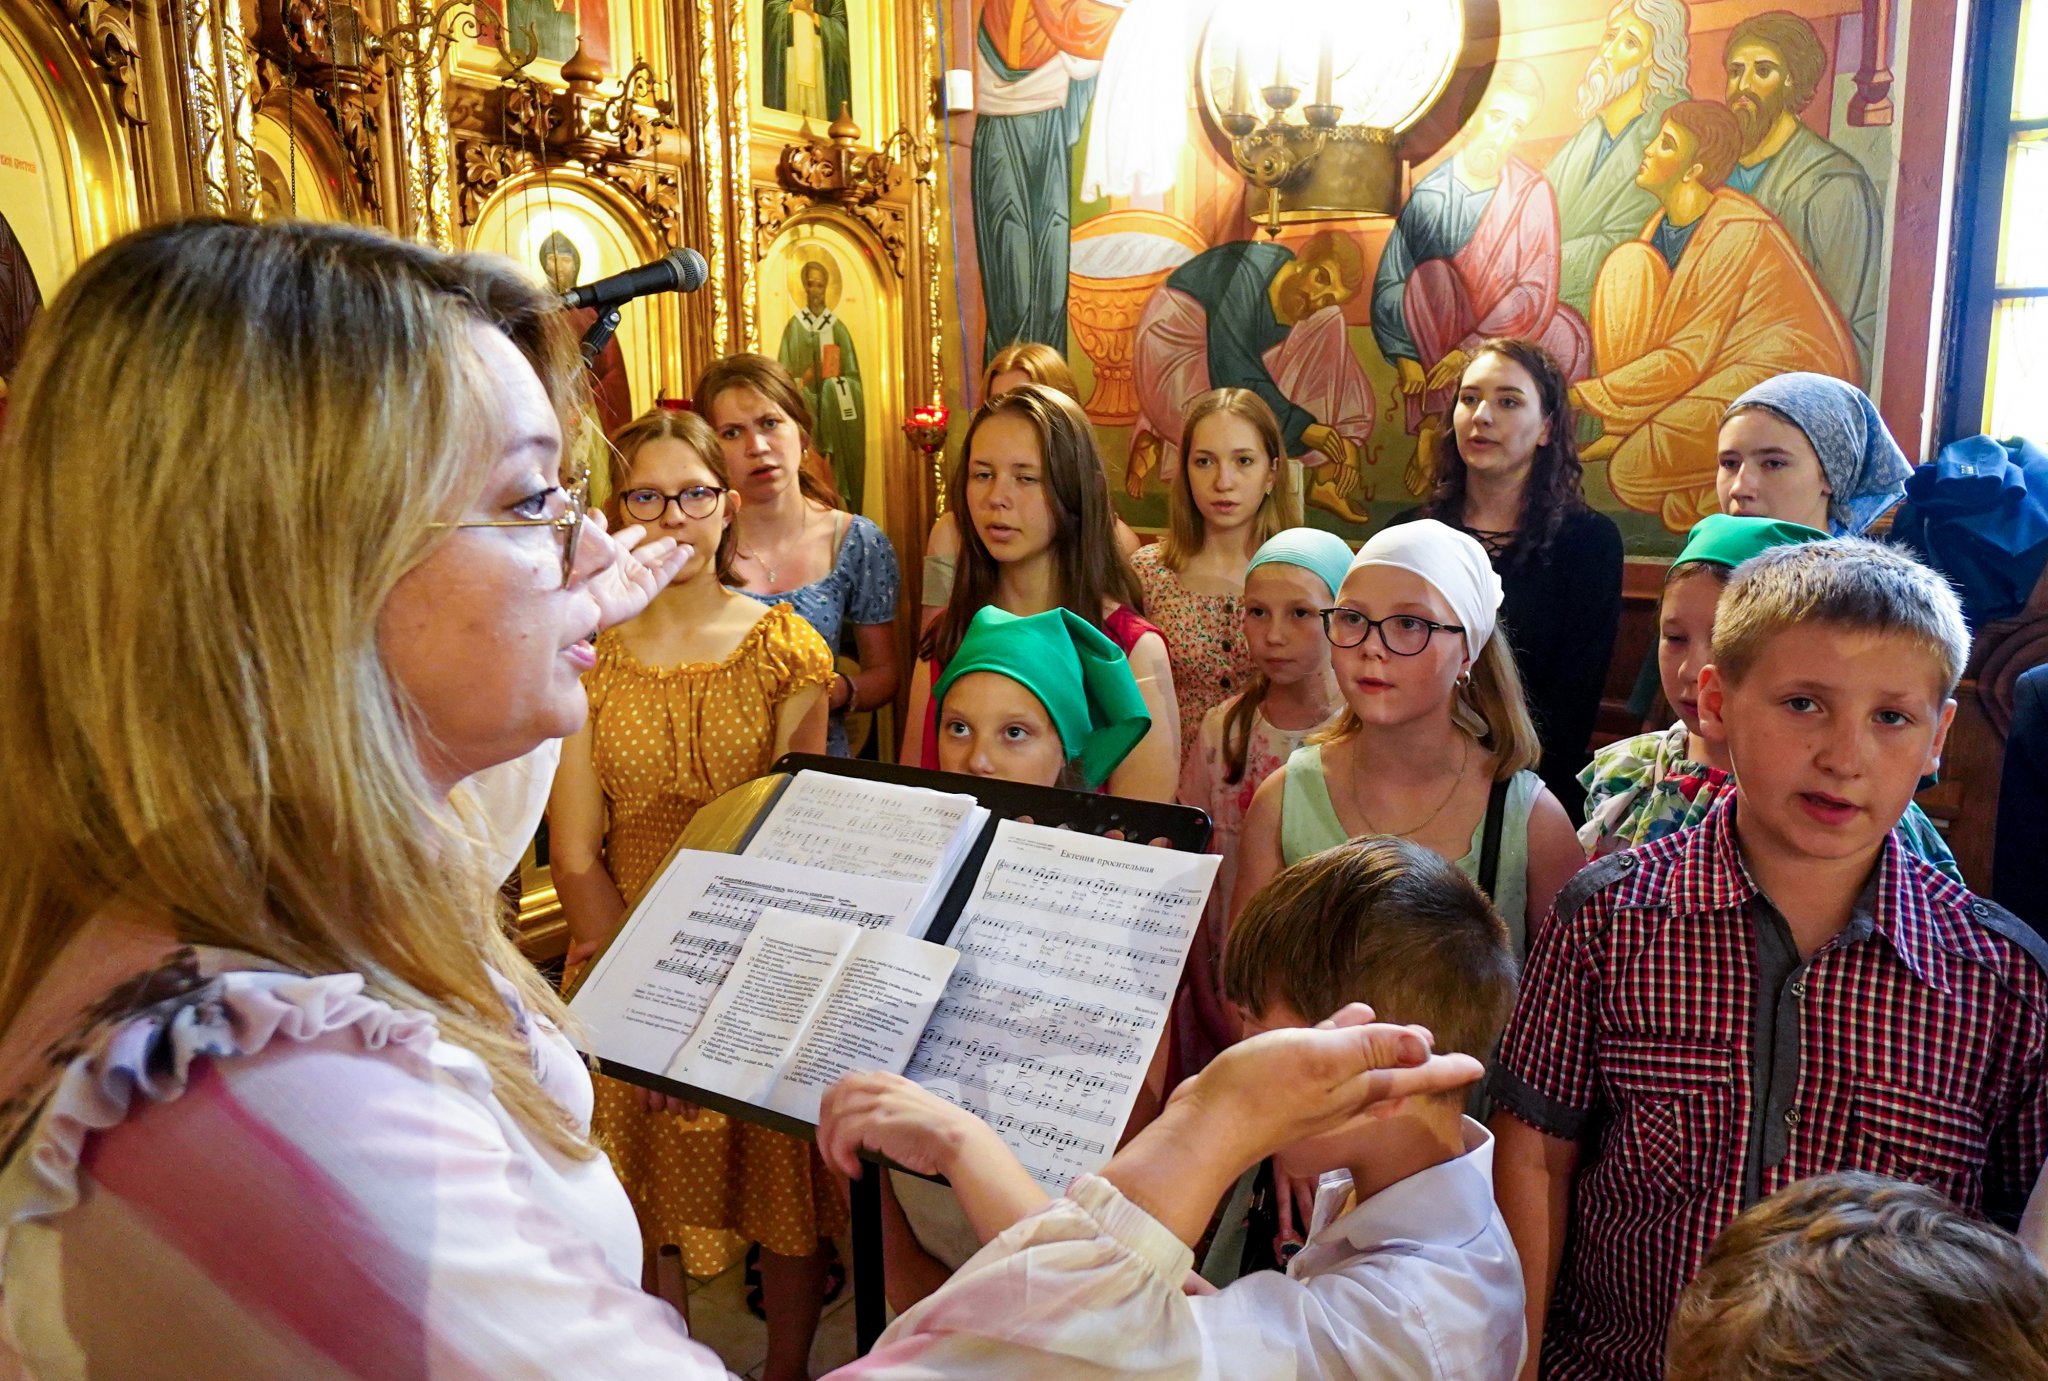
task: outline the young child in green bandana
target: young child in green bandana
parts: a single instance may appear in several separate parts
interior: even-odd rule
[[[1097,789],[1149,730],[1151,720],[1125,654],[1104,634],[1065,608],[1019,617],[992,606],[978,611],[935,688],[939,769],[1005,781],[1080,789]]]
[[[934,689],[939,770],[996,780],[1083,790],[1098,789],[1149,730],[1152,721],[1125,655],[1110,638],[1064,607],[1022,617],[989,605],[977,612]],[[886,1291],[892,1307],[900,1313],[936,1289],[982,1245],[948,1188],[893,1171],[885,1180],[883,1219]]]

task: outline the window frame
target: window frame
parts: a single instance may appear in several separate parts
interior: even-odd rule
[[[1940,445],[1984,432],[1992,333],[1998,304],[2019,298],[2048,298],[2048,286],[2000,290],[1997,280],[2011,142],[2017,133],[2048,129],[2048,117],[2016,121],[2012,114],[2024,0],[1974,0],[1967,39],[1961,146],[1955,195],[1949,293],[1936,433]],[[2034,22],[2048,25],[2048,0],[2035,0],[2043,9]]]

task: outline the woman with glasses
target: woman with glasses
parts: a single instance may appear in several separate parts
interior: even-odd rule
[[[590,717],[566,743],[550,803],[551,863],[572,939],[571,961],[580,962],[612,934],[658,871],[698,809],[730,788],[762,775],[782,752],[823,752],[831,653],[817,633],[788,603],[762,603],[726,587],[736,544],[736,509],[726,457],[709,425],[692,412],[657,408],[614,435],[611,487],[620,517],[693,547],[696,553],[644,614],[596,639],[594,668],[585,677]],[[802,1376],[822,1300],[820,1241],[846,1226],[840,1194],[809,1143],[705,1111],[687,1119],[646,1102],[635,1087],[599,1078],[593,1127],[634,1202],[648,1255],[664,1244],[708,1246],[706,1229],[730,1230],[764,1247],[763,1305],[770,1327],[769,1378]]]
[[[719,438],[740,506],[730,583],[757,600],[789,604],[813,626],[836,655],[852,653],[851,670],[835,671],[828,689],[830,753],[844,757],[850,752],[844,724],[847,714],[877,709],[893,701],[903,658],[894,626],[901,589],[897,557],[886,535],[867,517],[843,512],[804,465],[814,421],[795,380],[779,362],[761,355],[742,353],[713,363],[698,381],[693,404]]]
[[[1585,862],[1569,818],[1532,769],[1540,752],[1505,632],[1498,624],[1502,584],[1478,541],[1434,519],[1386,528],[1359,549],[1331,607],[1322,611],[1332,664],[1347,712],[1338,724],[1295,752],[1257,791],[1243,826],[1232,913],[1284,866],[1360,835],[1398,835],[1430,847],[1478,881],[1508,925],[1520,954],[1562,883]]]

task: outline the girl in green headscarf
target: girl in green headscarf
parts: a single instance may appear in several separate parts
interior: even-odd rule
[[[1007,781],[1097,789],[1146,733],[1152,722],[1124,653],[1105,634],[1064,608],[1022,617],[988,606],[977,613],[935,689],[939,769]]]

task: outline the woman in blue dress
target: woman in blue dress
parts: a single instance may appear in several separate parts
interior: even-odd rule
[[[837,653],[849,651],[858,664],[836,674],[827,694],[831,714],[827,751],[838,756],[848,755],[845,715],[879,708],[894,700],[902,657],[895,628],[900,588],[899,565],[886,535],[868,518],[843,512],[823,484],[803,465],[814,423],[795,380],[779,362],[758,354],[739,354],[715,362],[699,379],[693,404],[719,437],[740,506],[736,521],[738,537],[733,572],[734,587],[765,602],[791,604]]]

